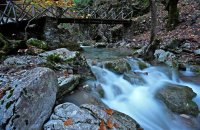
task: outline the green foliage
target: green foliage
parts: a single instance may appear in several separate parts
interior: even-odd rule
[[[47,50],[48,48],[48,46],[46,42],[33,38],[32,38],[28,40],[27,41],[27,45],[35,46],[36,47],[40,49]]]
[[[53,55],[49,55],[47,58],[47,61],[53,63],[63,62],[62,61],[62,59],[61,59],[59,54],[51,54]]]

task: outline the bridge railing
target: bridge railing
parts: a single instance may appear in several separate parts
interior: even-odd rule
[[[45,7],[38,4],[36,7],[36,5],[31,3],[32,2],[26,3],[16,3],[11,1],[7,1],[6,7],[5,7],[4,11],[1,11],[0,9],[0,24],[2,24],[12,22],[18,22],[24,20],[29,20],[34,18],[36,19],[40,17],[46,16],[58,18],[67,18],[86,19],[102,19],[121,20],[125,20],[130,19],[133,15],[133,11],[128,11],[121,8],[117,10],[113,8],[110,8],[106,9],[106,8],[101,6],[94,9],[94,8],[90,6],[86,6],[85,8],[71,7],[63,7],[49,6]]]

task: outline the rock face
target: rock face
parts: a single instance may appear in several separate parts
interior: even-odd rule
[[[79,44],[75,41],[71,39],[70,40],[71,35],[69,31],[66,29],[58,28],[57,22],[58,21],[51,18],[47,17],[46,19],[46,23],[44,29],[44,37],[47,43],[48,43],[48,47],[51,49],[62,48],[60,47],[65,47],[71,50],[71,49],[75,50],[79,50],[80,48]]]
[[[131,68],[127,61],[124,59],[120,59],[118,60],[107,61],[104,63],[104,67],[109,70],[113,72],[123,74],[121,73],[127,72],[131,70]]]
[[[44,130],[53,130],[51,129],[60,130],[98,130],[100,125],[101,121],[105,121],[105,125],[106,127],[109,121],[112,125],[113,123],[113,128],[126,130],[130,129],[132,130],[136,130],[140,128],[139,124],[134,120],[128,116],[119,112],[112,110],[114,111],[112,115],[109,115],[109,114],[105,112],[106,108],[102,108],[94,105],[85,104],[80,107],[77,106],[71,103],[66,103],[58,105],[54,110],[54,113],[52,114],[50,119],[44,126]],[[72,123],[65,124],[65,121],[69,120]]]
[[[165,103],[168,108],[174,112],[181,114],[188,114],[190,115],[197,116],[199,112],[197,104],[191,100],[196,96],[196,93],[193,92],[191,88],[185,86],[171,85],[166,86],[168,87],[163,88],[158,91],[156,96]]]
[[[15,129],[25,129],[29,130],[42,129],[43,124],[45,121],[50,115],[56,99],[57,87],[58,86],[57,79],[54,72],[47,68],[43,68],[40,67],[27,71],[18,72],[17,76],[11,77],[12,81],[9,85],[9,89],[6,91],[4,96],[0,99],[1,103],[0,108],[0,129],[4,129],[8,130]]]

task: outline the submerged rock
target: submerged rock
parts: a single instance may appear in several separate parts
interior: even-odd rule
[[[58,129],[61,130],[73,130],[71,129],[78,130],[86,130],[84,129],[91,130],[98,130],[101,122],[105,122],[105,127],[108,126],[108,123],[112,124],[112,127],[116,129],[127,129],[136,130],[140,128],[140,125],[134,120],[128,116],[119,112],[112,110],[110,111],[113,111],[113,115],[106,112],[106,108],[93,105],[85,104],[80,107],[77,106],[71,103],[65,103],[59,105],[55,107],[54,112],[51,116],[50,120],[44,125],[44,130]],[[71,123],[66,124],[66,121],[69,121],[69,119]]]
[[[121,73],[127,72],[131,70],[131,67],[128,62],[124,59],[118,59],[120,60],[115,60],[107,61],[103,63],[105,68],[113,72],[123,74]]]
[[[132,84],[140,85],[144,85],[145,83],[145,82],[141,75],[147,75],[143,73],[132,72],[128,72],[124,74],[123,78]]]
[[[16,74],[16,76],[12,77],[11,76],[12,81],[13,82],[9,84],[10,88],[3,97],[0,101],[1,101],[0,110],[0,129],[4,129],[8,130],[15,129],[25,129],[29,130],[42,129],[43,123],[47,120],[50,115],[56,99],[57,87],[58,86],[57,79],[55,73],[51,70],[47,68],[43,68],[39,67],[28,71],[23,71]]]
[[[186,86],[184,86],[169,84],[171,85],[166,85],[168,86],[159,90],[158,91],[156,95],[157,98],[163,101],[170,110],[176,113],[182,114],[186,114],[196,116],[200,113],[199,112],[197,104],[193,101],[191,100],[196,96],[196,92],[195,94],[192,89]]]

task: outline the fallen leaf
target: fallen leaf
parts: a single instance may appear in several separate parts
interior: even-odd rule
[[[110,119],[112,118],[108,119],[107,124],[108,128],[111,129],[114,127],[113,122],[112,124],[112,119]]]
[[[98,130],[106,130],[106,129],[105,125],[104,120],[101,120],[100,126]]]
[[[106,109],[105,111],[108,115],[112,115],[113,114],[113,110],[111,109]]]
[[[71,119],[67,119],[64,123],[65,126],[68,126],[73,124],[73,120]]]

